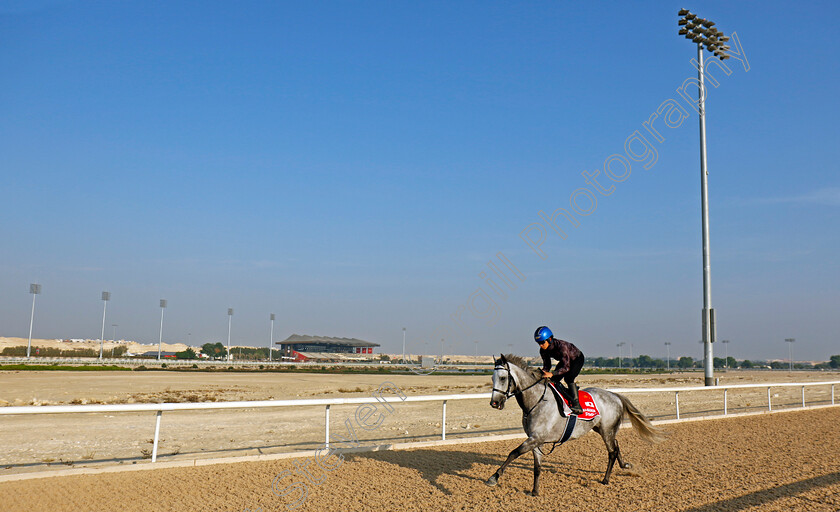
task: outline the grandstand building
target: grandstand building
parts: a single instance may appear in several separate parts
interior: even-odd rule
[[[379,347],[379,344],[353,338],[346,338],[315,336],[293,334],[286,339],[277,343],[282,351],[289,353],[295,352],[304,353],[327,353],[350,354],[373,354],[374,347]]]

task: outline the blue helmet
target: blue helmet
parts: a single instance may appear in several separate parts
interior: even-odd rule
[[[537,328],[534,334],[534,340],[539,344],[541,344],[552,337],[553,337],[552,331],[546,326],[542,326]]]

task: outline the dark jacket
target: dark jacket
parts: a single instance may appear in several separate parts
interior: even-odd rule
[[[579,357],[583,356],[582,352],[572,343],[554,338],[549,341],[549,345],[547,349],[540,348],[540,355],[543,361],[543,370],[548,371],[551,366],[551,358],[559,361],[553,373],[556,376],[560,376],[568,372],[572,361]]]

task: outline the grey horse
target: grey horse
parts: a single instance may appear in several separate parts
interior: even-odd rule
[[[528,368],[527,364],[521,357],[509,354],[496,359],[492,380],[493,388],[490,405],[500,410],[504,408],[506,399],[514,396],[523,412],[523,426],[528,438],[510,453],[505,461],[485,483],[489,486],[495,486],[506,468],[513,460],[530,450],[534,458],[534,475],[533,490],[529,494],[536,497],[539,493],[539,479],[543,453],[540,448],[545,444],[557,443],[579,438],[591,430],[599,433],[605,442],[609,457],[607,468],[602,483],[608,484],[613,466],[617,459],[620,468],[630,468],[631,464],[624,462],[615,437],[623,417],[627,416],[640,436],[649,442],[660,442],[664,435],[624,396],[598,388],[585,388],[592,397],[601,415],[591,420],[578,420],[571,416],[565,417],[560,414],[556,400],[539,372]]]

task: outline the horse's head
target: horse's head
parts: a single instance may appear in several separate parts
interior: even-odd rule
[[[516,381],[509,362],[506,360],[504,355],[501,355],[499,359],[495,360],[495,366],[492,378],[492,384],[493,388],[491,394],[490,406],[501,410],[503,409],[507,398],[514,395],[518,389]]]

